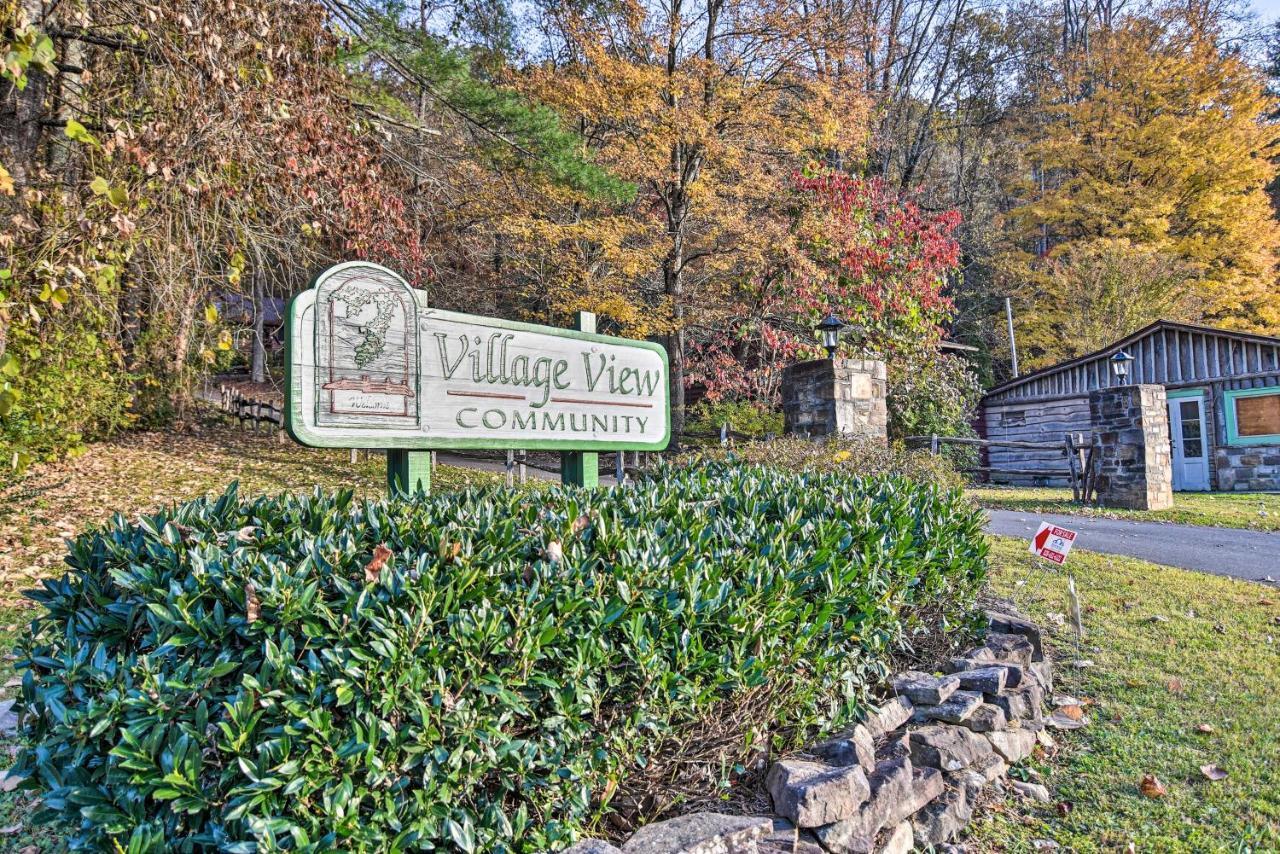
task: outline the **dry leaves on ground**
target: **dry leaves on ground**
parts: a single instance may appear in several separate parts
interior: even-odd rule
[[[1139,788],[1142,795],[1149,798],[1157,798],[1164,797],[1167,793],[1167,789],[1157,777],[1153,774],[1144,774],[1140,781]]]

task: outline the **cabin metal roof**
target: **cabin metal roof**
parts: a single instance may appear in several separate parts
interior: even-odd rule
[[[992,388],[983,396],[982,403],[993,402],[997,398],[1016,399],[1083,394],[1102,385],[1109,376],[1109,357],[1122,350],[1132,351],[1138,344],[1142,354],[1130,352],[1136,359],[1133,369],[1140,382],[1155,382],[1166,385],[1191,383],[1280,370],[1280,338],[1259,334],[1164,320],[1159,320],[1105,347],[1067,361],[1031,372]],[[1220,358],[1216,344],[1222,338],[1244,345],[1255,345],[1252,356],[1249,347],[1244,347],[1239,370],[1235,368],[1236,357],[1228,351],[1226,360]],[[1169,365],[1168,333],[1174,333],[1175,347],[1180,348],[1181,336],[1186,336],[1189,351],[1185,359],[1179,352],[1175,371]],[[1164,361],[1163,372],[1150,351],[1161,351],[1160,356]],[[1062,383],[1047,382],[1061,376],[1072,378]],[[1211,363],[1208,349],[1211,340],[1215,344]],[[1158,340],[1158,346],[1147,347],[1148,339]]]

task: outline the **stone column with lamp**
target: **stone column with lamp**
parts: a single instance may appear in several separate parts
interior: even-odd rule
[[[837,354],[844,323],[831,312],[817,327],[829,357],[795,364],[784,369],[781,386],[785,433],[813,438],[842,436],[867,438],[879,444],[887,444],[887,370],[884,362],[879,360],[840,358]]]
[[[1108,388],[1091,391],[1089,397],[1091,424],[1097,448],[1097,492],[1099,503],[1108,507],[1148,510],[1167,509],[1173,505],[1171,449],[1166,392],[1164,386],[1153,384],[1127,384],[1128,370],[1134,358],[1120,350],[1111,359],[1112,374],[1116,384]]]

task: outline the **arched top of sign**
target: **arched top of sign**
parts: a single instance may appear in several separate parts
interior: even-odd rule
[[[315,403],[315,424],[328,427],[355,426],[373,429],[412,427],[419,423],[421,404],[418,382],[418,306],[413,290],[399,275],[379,265],[363,262],[351,262],[328,269],[317,279],[315,287],[314,351],[317,355],[314,379],[318,392]]]
[[[289,303],[287,331],[287,426],[292,437],[310,446],[415,449],[476,447],[575,450],[659,450],[669,441],[669,375],[666,351],[659,344],[428,308],[424,291],[415,290],[394,272],[375,264],[354,261],[328,269]]]

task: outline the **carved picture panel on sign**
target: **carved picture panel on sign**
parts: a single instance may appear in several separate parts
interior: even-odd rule
[[[421,403],[418,385],[418,312],[413,290],[395,274],[369,265],[352,265],[324,277],[316,286],[314,316],[315,383],[318,389],[315,420],[318,426],[357,426],[379,429],[418,425]]]

